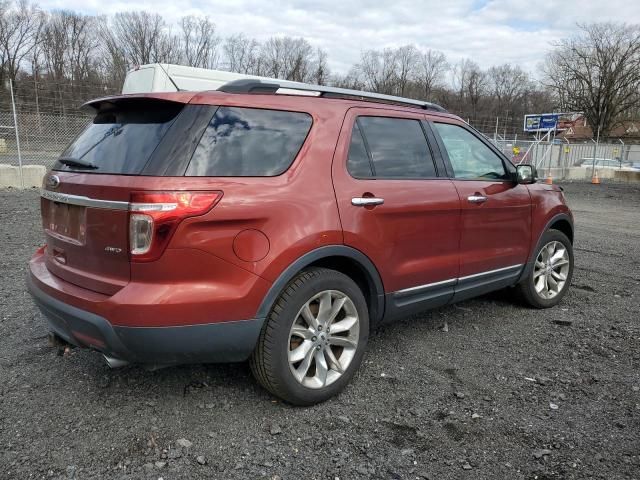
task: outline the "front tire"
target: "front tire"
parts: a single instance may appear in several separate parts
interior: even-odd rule
[[[535,308],[549,308],[558,304],[566,293],[571,282],[574,266],[574,257],[572,245],[565,234],[557,230],[550,229],[543,234],[539,247],[534,254],[534,263],[527,275],[516,287],[526,303]]]
[[[361,290],[351,278],[337,271],[321,268],[312,268],[298,274],[280,295],[266,321],[250,361],[252,372],[260,384],[273,394],[294,405],[310,405],[325,401],[339,393],[349,382],[360,365],[366,346],[369,330],[369,320],[366,302]]]

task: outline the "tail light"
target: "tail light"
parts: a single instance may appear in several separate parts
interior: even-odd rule
[[[165,191],[161,192],[133,192],[131,196],[129,222],[129,239],[131,260],[141,262],[157,260],[163,253],[178,225],[184,219],[204,214],[210,210],[222,198],[222,191],[208,191],[204,192],[194,191]]]

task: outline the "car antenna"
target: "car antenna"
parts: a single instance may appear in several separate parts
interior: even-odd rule
[[[163,71],[167,77],[171,82],[176,89],[177,92],[183,91],[183,89],[180,89],[177,85],[173,79],[168,73],[167,71],[161,63],[158,64]]]

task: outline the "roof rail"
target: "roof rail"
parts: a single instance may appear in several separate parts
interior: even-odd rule
[[[349,89],[322,86],[282,80],[264,81],[253,79],[242,79],[229,82],[219,87],[218,91],[229,93],[287,94],[331,98],[337,98],[403,105],[441,112],[448,112],[442,107],[433,103],[401,97]]]

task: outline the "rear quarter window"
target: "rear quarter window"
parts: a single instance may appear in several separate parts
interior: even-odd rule
[[[186,176],[277,176],[287,170],[294,160],[303,144],[312,124],[311,116],[305,113],[275,110],[231,107],[220,107],[209,123],[194,153],[185,173]]]

